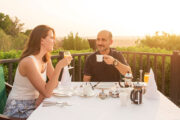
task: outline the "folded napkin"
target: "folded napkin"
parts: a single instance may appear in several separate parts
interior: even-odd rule
[[[68,66],[65,66],[63,72],[61,80],[61,84],[59,85],[66,86],[70,86],[71,84],[71,77],[69,71]]]
[[[159,99],[159,91],[158,93],[156,82],[154,77],[154,73],[152,69],[150,69],[149,81],[148,81],[145,95],[143,96],[149,99]]]

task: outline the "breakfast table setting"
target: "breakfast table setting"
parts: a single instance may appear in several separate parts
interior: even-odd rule
[[[58,87],[53,91],[53,95],[49,98],[46,98],[36,110],[29,116],[28,120],[51,120],[49,119],[56,120],[62,119],[69,120],[120,120],[118,119],[130,120],[180,120],[180,109],[160,92],[156,90],[149,92],[148,93],[148,89],[155,88],[151,86],[150,88],[143,82],[134,82],[132,87],[119,87],[125,83],[111,82],[72,82],[68,85],[62,85],[60,81]],[[139,88],[143,88],[139,91]]]
[[[100,81],[96,82],[72,82],[71,77],[68,70],[68,67],[66,67],[62,75],[62,78],[57,87],[53,90],[52,97],[44,99],[42,103],[34,110],[27,120],[60,120],[58,119],[67,120],[121,120],[119,119],[126,120],[180,120],[180,108],[172,102],[158,90],[155,79],[154,74],[151,68],[148,78],[148,82],[142,82],[142,80],[139,80],[135,82],[132,82],[132,74],[128,73],[126,74],[123,82],[117,81],[119,82],[104,82]],[[143,79],[141,74],[139,79]],[[142,74],[142,72],[140,69],[140,73]]]

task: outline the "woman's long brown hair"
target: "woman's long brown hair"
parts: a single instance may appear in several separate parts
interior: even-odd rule
[[[20,58],[20,61],[24,58],[30,55],[37,55],[40,51],[41,44],[41,40],[42,38],[46,38],[48,34],[49,31],[51,30],[53,32],[54,38],[55,40],[55,33],[54,29],[46,25],[40,25],[36,27],[35,27],[31,33],[28,41],[27,42],[26,47],[24,49],[22,54]],[[50,58],[50,53],[46,53],[43,57],[43,62],[47,62]]]

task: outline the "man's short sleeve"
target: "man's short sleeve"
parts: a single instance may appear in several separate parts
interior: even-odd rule
[[[124,64],[129,66],[129,65],[126,60],[123,56],[121,52],[117,52],[118,55],[117,56],[118,61],[119,61]]]
[[[89,56],[86,61],[84,67],[84,75],[91,76],[92,76],[92,70],[91,57]]]

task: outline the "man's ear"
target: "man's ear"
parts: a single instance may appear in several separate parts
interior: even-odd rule
[[[113,41],[114,40],[110,40],[110,45],[112,45]]]

